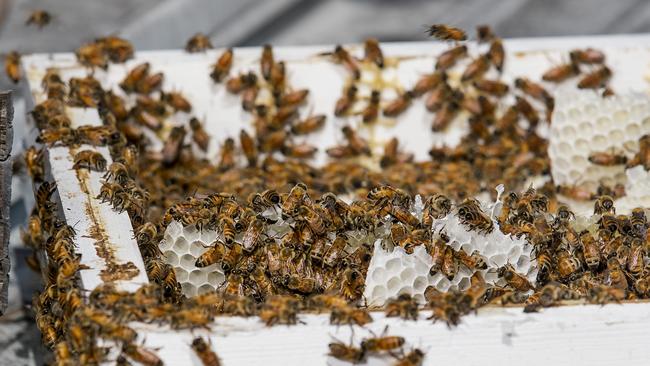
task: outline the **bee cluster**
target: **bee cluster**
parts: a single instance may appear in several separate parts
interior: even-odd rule
[[[368,141],[350,124],[341,129],[345,141],[326,150],[331,160],[320,168],[307,163],[317,150],[313,145],[295,143],[292,137],[317,131],[328,121],[321,115],[300,118],[299,108],[309,97],[308,89],[292,90],[286,79],[286,63],[274,60],[272,46],[263,47],[258,74],[254,70],[230,77],[234,49],[222,52],[208,77],[242,99],[242,109],[252,114],[254,135],[242,130],[239,135],[240,156],[234,137],[224,141],[216,164],[194,155],[189,141],[205,152],[210,137],[195,117],[185,126],[168,122],[175,111],[192,112],[192,105],[180,92],[164,91],[164,74],[151,72],[148,62],[135,66],[115,90],[106,90],[91,74],[64,82],[57,70],[50,70],[42,81],[47,99],[37,105],[31,115],[40,131],[37,141],[46,147],[67,146],[74,152],[74,170],[106,171],[99,199],[129,214],[151,283],[132,293],[119,290],[110,282],[91,291],[86,302],[75,279],[82,266],[74,245],[75,230],[56,218],[51,198],[57,186],[44,180],[43,151],[33,146],[25,154],[27,169],[37,185],[36,204],[24,235],[25,242],[44,256],[31,256],[29,265],[46,273],[47,286],[33,301],[45,345],[53,348],[58,364],[97,364],[107,358],[107,348],[97,346],[100,337],[118,346],[120,363],[135,361],[150,365],[162,364],[156,353],[136,344],[137,332],[127,324],[133,321],[167,324],[176,329],[209,328],[216,315],[258,316],[267,325],[298,323],[301,311],[329,312],[331,324],[365,325],[373,320],[362,299],[376,238],[409,254],[424,249],[431,260],[430,274],[453,278],[461,267],[473,271],[464,287],[444,292],[432,285],[423,290],[432,318],[455,326],[461,316],[489,304],[523,304],[528,312],[574,299],[597,303],[650,297],[647,221],[642,207],[627,215],[616,215],[609,187],[601,187],[591,221],[583,227],[555,193],[572,193],[579,188],[549,183],[517,194],[529,177],[549,174],[548,141],[538,134],[542,110],[549,121],[556,102],[541,84],[519,77],[512,87],[486,75],[504,70],[505,52],[502,41],[486,27],[479,27],[478,40],[489,48],[471,61],[456,81],[454,67],[470,54],[465,44],[455,44],[436,59],[433,73],[425,75],[409,90],[384,104],[379,87],[367,98],[357,95],[362,68],[382,69],[389,63],[375,39],[366,41],[362,60],[340,46],[322,56],[344,66],[349,75],[343,94],[334,107],[335,116],[357,117],[350,107],[363,104],[359,122],[372,125],[380,115],[395,119],[422,96],[433,116],[432,131],[443,132],[461,112],[469,115],[470,132],[457,147],[433,147],[430,161],[414,163],[412,154],[400,150],[397,138],[387,142],[377,170],[362,164],[361,159],[372,154]],[[497,233],[528,242],[538,265],[534,282],[507,260],[498,264],[494,274],[501,283],[488,283],[481,272],[489,265],[482,254],[455,247],[448,231],[432,229],[451,214],[463,230],[483,238]],[[127,41],[111,36],[81,47],[75,54],[82,65],[107,69],[110,62],[124,62],[134,54]],[[372,354],[391,353],[404,345],[403,337],[365,338],[359,346],[330,343],[330,356],[357,363]],[[179,224],[201,233],[213,232],[207,247],[190,246],[190,256],[172,259],[166,243],[160,244],[170,226]],[[577,75],[578,64],[604,64],[599,50],[574,50],[570,65],[556,66],[542,77],[548,82],[560,82]],[[412,294],[400,294],[385,303],[387,315],[416,320],[421,306]],[[72,128],[64,106],[97,108],[104,126]],[[198,276],[218,272],[222,285],[190,290],[179,267],[188,257]],[[499,214],[488,213],[474,197],[502,183],[508,190]],[[612,72],[603,65],[579,81],[579,88],[603,89]],[[430,28],[431,35],[460,42],[467,38],[461,30],[440,26]],[[220,362],[200,337],[191,346],[206,365]],[[187,52],[199,52],[211,47],[208,39],[198,34],[187,43]],[[425,354],[416,349],[398,359],[398,365],[420,365]],[[81,145],[108,146],[112,162],[90,150],[75,150]],[[154,152],[149,143],[150,135],[162,140],[162,149]],[[636,163],[647,167],[650,159],[645,148]],[[9,57],[7,69],[13,77],[21,71]],[[413,210],[415,194],[422,196],[419,210]],[[514,96],[514,105],[503,106],[506,97]]]

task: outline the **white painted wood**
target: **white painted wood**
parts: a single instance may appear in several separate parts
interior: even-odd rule
[[[85,169],[78,173],[73,169],[75,152],[87,149],[95,150],[101,153],[107,161],[107,167],[112,161],[107,147],[97,147],[89,145],[82,145],[75,149],[63,146],[45,147],[46,169],[57,185],[56,197],[60,203],[60,210],[66,222],[74,227],[77,233],[75,240],[77,250],[81,255],[81,263],[91,268],[79,271],[82,289],[91,291],[103,282],[100,276],[102,271],[107,269],[105,258],[99,256],[96,249],[96,241],[93,237],[91,227],[100,226],[106,234],[115,264],[124,264],[131,261],[140,272],[129,280],[116,281],[117,287],[129,291],[134,291],[148,281],[144,263],[135,240],[130,220],[126,212],[119,213],[112,209],[109,203],[102,203],[96,198],[100,191],[103,172],[89,171]],[[96,109],[66,108],[66,112],[75,128],[83,125],[98,126],[103,125]],[[40,85],[39,73],[30,73],[28,77],[31,85]],[[39,90],[32,94],[37,103],[45,98]],[[88,214],[90,209],[93,213],[92,217]],[[88,175],[84,180],[79,177]]]
[[[571,365],[647,365],[650,360],[650,348],[646,347],[650,335],[650,305],[646,303],[620,305],[614,304],[604,306],[582,305],[549,308],[538,314],[524,314],[521,308],[483,308],[478,314],[465,316],[458,327],[450,329],[444,324],[425,320],[431,313],[424,310],[417,322],[384,317],[383,313],[373,313],[374,322],[364,328],[354,327],[354,344],[358,346],[363,338],[372,336],[372,332],[378,335],[388,326],[387,334],[403,336],[406,340],[405,351],[416,347],[426,352],[425,365],[492,365],[497,366],[523,364],[530,366]],[[157,352],[169,365],[200,365],[193,356],[189,345],[195,336],[208,336],[214,349],[221,358],[224,365],[272,365],[293,366],[316,365],[349,365],[326,356],[328,345],[335,338],[345,343],[350,342],[352,328],[348,326],[330,326],[328,315],[300,315],[304,325],[265,327],[258,318],[218,317],[209,333],[201,330],[173,332],[145,324],[135,324],[146,347],[160,348]],[[389,356],[379,358],[371,357],[367,365],[389,365],[396,361]]]

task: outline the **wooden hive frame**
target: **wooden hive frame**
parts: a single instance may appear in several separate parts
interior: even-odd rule
[[[650,337],[650,305],[646,303],[601,306],[590,305],[549,308],[538,314],[524,314],[520,308],[487,308],[464,318],[460,326],[454,329],[426,320],[426,311],[417,322],[409,322],[374,314],[375,321],[365,328],[329,325],[328,315],[302,315],[303,325],[266,327],[256,318],[218,317],[210,331],[177,331],[149,324],[131,324],[139,333],[138,341],[157,351],[166,364],[200,364],[190,348],[191,339],[200,334],[208,336],[225,365],[243,365],[263,362],[270,365],[340,364],[326,356],[328,344],[334,336],[346,343],[354,331],[355,342],[368,335],[370,330],[378,334],[388,325],[392,334],[405,336],[409,347],[419,347],[427,352],[426,364],[468,364],[499,365],[524,361],[530,365],[608,364],[647,365],[650,355],[645,343]],[[58,187],[57,198],[62,217],[77,230],[77,245],[82,256],[82,262],[91,268],[80,272],[82,289],[89,291],[103,283],[111,266],[128,264],[139,271],[130,278],[116,280],[121,289],[132,291],[148,281],[127,213],[118,213],[94,198],[99,193],[101,173],[74,174],[71,150],[67,147],[46,148],[46,167],[48,174]],[[507,40],[508,62],[513,64],[510,74],[540,76],[541,66],[560,61],[560,53],[572,48],[590,46],[606,49],[615,69],[622,72],[614,81],[614,89],[647,90],[645,79],[650,51],[642,47],[650,41],[650,35],[527,39]],[[174,76],[173,70],[181,70],[189,64],[206,66],[215,60],[219,50],[200,55],[189,55],[179,51],[139,52],[126,68],[147,60],[171,77],[172,88],[178,87],[192,97],[192,93],[204,94],[210,91],[207,81],[188,78],[187,74]],[[41,55],[26,56],[23,60],[31,95],[28,110],[44,98],[41,88],[41,79],[48,67],[57,67],[67,76],[84,74],[72,54]],[[220,110],[221,117],[204,115],[214,141],[245,127],[240,114],[233,114],[237,108]],[[389,55],[435,55],[443,49],[443,45],[427,43],[384,44],[384,52]],[[278,59],[295,60],[295,65],[317,53],[332,50],[328,47],[278,48],[275,52]],[[101,123],[97,111],[92,109],[68,108],[67,112],[74,126]],[[256,48],[234,50],[245,66],[254,63],[260,51]],[[97,76],[110,83],[120,79],[126,69],[120,64]],[[413,139],[410,144],[417,156],[424,156],[432,141]],[[330,130],[310,141],[321,147],[331,145],[336,137]],[[211,99],[204,95],[192,101],[208,110]],[[341,82],[323,86],[332,95],[339,95]],[[392,362],[391,358],[371,359],[368,364],[384,364]],[[218,118],[229,119],[234,126],[219,125]],[[207,156],[215,156],[219,146],[213,143]],[[111,164],[107,148],[96,148]],[[317,77],[308,84],[329,82]],[[408,134],[409,126],[400,126],[401,133]],[[99,229],[103,240],[93,238]],[[204,67],[199,71],[208,80]],[[378,135],[385,136],[387,132],[378,130]],[[106,247],[98,249],[98,241]],[[330,75],[326,69],[321,75]]]

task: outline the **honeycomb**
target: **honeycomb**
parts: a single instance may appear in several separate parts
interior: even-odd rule
[[[182,224],[176,221],[172,221],[167,227],[163,239],[159,245],[166,263],[170,264],[174,269],[176,274],[177,280],[181,285],[183,294],[189,297],[209,291],[215,290],[224,282],[225,277],[219,263],[203,268],[196,268],[195,263],[196,259],[207,250],[207,246],[217,238],[217,232],[207,230],[199,231],[193,226],[182,227]]]
[[[616,200],[615,205],[618,213],[625,214],[637,207],[650,207],[650,172],[645,170],[643,166],[639,165],[625,171],[627,180],[625,187],[626,196]]]
[[[633,93],[602,98],[599,94],[589,91],[582,92],[559,92],[555,99],[556,104],[552,119],[548,152],[551,162],[551,172],[554,182],[559,185],[579,185],[593,192],[602,183],[611,187],[618,183],[625,184],[627,180],[623,165],[611,166],[602,166],[593,164],[587,159],[592,152],[612,152],[623,153],[630,159],[638,150],[638,138],[650,132],[650,97],[641,93]]]
[[[429,271],[432,264],[432,259],[423,246],[416,247],[412,254],[408,254],[400,246],[387,251],[381,240],[376,240],[373,257],[370,263],[366,279],[365,296],[370,306],[381,306],[389,299],[406,292],[420,302],[424,303],[424,290],[431,285],[441,291],[456,290],[466,290],[470,285],[470,278],[476,271],[459,265],[457,275],[450,280],[440,273],[430,276]],[[455,214],[451,213],[442,219],[434,221],[432,229],[435,235],[443,231],[450,239],[448,243],[455,251],[463,250],[468,254],[478,252],[489,266],[484,270],[479,270],[488,284],[505,285],[502,279],[498,279],[496,270],[509,262],[519,274],[525,275],[533,285],[537,274],[536,262],[532,254],[533,247],[523,238],[516,238],[504,234],[499,230],[495,217],[499,214],[501,205],[500,196],[504,188],[499,185],[497,201],[482,207],[491,217],[496,227],[490,234],[485,235],[472,231],[468,231],[459,221]]]

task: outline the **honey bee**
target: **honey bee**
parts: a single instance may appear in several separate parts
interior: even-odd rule
[[[616,153],[602,152],[594,152],[589,155],[588,160],[592,163],[596,165],[609,166],[621,165],[625,165],[628,159],[625,155]]]
[[[428,253],[432,258],[432,267],[430,268],[429,275],[433,276],[441,271],[445,258],[447,251],[447,244],[448,238],[442,234],[440,237],[434,240],[432,244],[427,246]]]
[[[83,150],[75,154],[74,158],[74,162],[73,169],[77,170],[82,168],[85,169],[92,170],[100,172],[106,170],[106,160],[101,153],[91,150]]]
[[[314,240],[310,250],[310,256],[312,263],[317,264],[322,264],[325,253],[328,248],[327,246],[328,244],[326,238],[321,236],[317,236]]]
[[[524,78],[516,78],[514,82],[516,87],[520,89],[525,93],[536,99],[537,99],[545,103],[547,107],[551,105],[553,98],[548,91],[538,84],[533,82],[528,79]]]
[[[34,182],[41,182],[44,180],[43,149],[36,149],[33,145],[25,151],[25,164],[27,168],[28,173]]]
[[[196,33],[186,42],[185,49],[188,53],[192,53],[203,52],[208,49],[212,49],[213,47],[209,38],[205,34],[201,33]]]
[[[538,283],[545,283],[548,279],[553,269],[553,263],[550,255],[548,250],[542,250],[537,253],[536,257],[538,265],[538,273],[536,279]]]
[[[473,86],[480,91],[482,91],[496,96],[501,97],[508,93],[509,89],[508,85],[504,83],[497,80],[480,79],[473,82]]]
[[[439,55],[436,61],[435,69],[440,71],[444,71],[450,69],[455,66],[458,61],[466,57],[468,53],[466,45],[458,45],[444,52]]]
[[[609,283],[611,287],[621,289],[627,291],[628,285],[627,279],[623,270],[620,263],[617,258],[610,258],[607,262],[607,269],[609,273]]]
[[[304,220],[311,229],[313,233],[317,235],[321,235],[325,234],[327,226],[322,216],[315,210],[311,207],[307,205],[303,205],[299,208],[300,220]]]
[[[328,156],[334,159],[344,159],[353,157],[357,155],[355,151],[350,147],[346,145],[345,146],[341,145],[337,146],[336,146],[326,149],[326,152]]]
[[[44,233],[41,226],[41,218],[36,214],[32,214],[28,219],[28,223],[25,232],[21,233],[22,238],[24,243],[30,246],[35,247],[40,247],[44,240]]]
[[[108,66],[108,60],[107,55],[105,51],[105,47],[101,43],[94,42],[88,43],[81,46],[75,51],[75,54],[79,63],[87,67],[93,68],[96,67],[106,70]]]
[[[192,117],[189,122],[192,133],[192,137],[194,141],[197,145],[202,151],[207,152],[208,147],[209,145],[210,137],[203,127],[200,121],[194,117]]]
[[[271,73],[269,79],[269,84],[271,85],[273,92],[278,93],[284,91],[285,84],[286,78],[286,71],[285,64],[282,60],[281,62],[274,63],[271,69]]]
[[[398,360],[395,366],[418,366],[422,365],[425,356],[424,352],[416,348],[411,351],[402,357],[398,358]]]
[[[322,290],[315,279],[295,274],[297,275],[292,275],[285,279],[285,286],[291,290],[303,294],[310,294],[316,292],[322,292]]]
[[[558,274],[562,280],[569,280],[569,281],[578,277],[582,268],[582,263],[573,255],[567,251],[562,251],[558,254],[557,261],[557,270]]]
[[[363,291],[365,286],[365,280],[362,275],[359,271],[353,268],[347,268],[344,272],[343,270],[342,279],[340,293],[346,300],[351,301],[355,301],[359,299],[363,295]]]
[[[299,105],[305,102],[306,99],[309,94],[309,89],[299,89],[286,94],[276,93],[275,97],[276,103],[278,107]]]
[[[5,58],[5,71],[10,80],[17,84],[22,78],[22,73],[20,64],[21,60],[21,56],[18,52],[12,51],[7,54]]]
[[[447,246],[445,250],[440,271],[447,279],[452,280],[456,275],[458,271],[458,265],[454,257],[454,252],[452,248]]]
[[[466,267],[471,270],[482,269],[487,269],[487,264],[484,260],[480,255],[480,254],[476,252],[471,255],[469,255],[462,249],[454,253],[455,258]]]
[[[206,252],[205,252],[198,257],[195,262],[195,266],[199,268],[203,268],[219,262],[225,257],[226,247],[221,241],[217,240],[218,241],[213,242]]]
[[[44,207],[48,206],[48,201],[49,203],[50,198],[56,190],[57,188],[56,184],[45,181],[38,188],[35,196],[36,202],[37,207]]]
[[[244,278],[240,272],[241,271],[236,269],[230,272],[227,276],[226,285],[223,291],[225,295],[238,297],[243,295],[243,284]]]
[[[307,186],[303,183],[297,183],[290,191],[283,203],[281,208],[285,219],[290,216],[294,216],[298,214],[300,210],[300,207],[307,198],[308,200],[307,191]]]
[[[204,339],[200,337],[196,337],[192,342],[191,346],[201,361],[204,366],[218,366],[221,364],[219,358]]]
[[[437,220],[442,218],[446,216],[451,210],[451,200],[447,197],[441,194],[437,194],[427,198],[424,206],[422,223],[424,227],[431,227],[433,223],[433,220]]]
[[[354,364],[364,363],[366,358],[365,355],[365,351],[362,349],[354,347],[351,345],[346,345],[338,341],[328,344],[329,350],[328,355],[340,360],[353,363]]]
[[[261,236],[265,229],[264,223],[261,219],[255,218],[249,225],[244,234],[242,241],[243,250],[248,253],[252,253],[256,248],[261,241]]]
[[[591,48],[586,49],[582,50],[577,49],[570,52],[570,57],[573,63],[595,64],[602,64],[605,60],[605,54],[601,51]]]
[[[489,234],[495,228],[491,218],[486,214],[482,210],[479,203],[474,199],[465,199],[461,204],[457,206],[456,212],[462,224],[466,225],[471,230],[476,230],[480,233]]]
[[[372,90],[368,106],[361,112],[363,123],[369,123],[374,122],[377,118],[379,110],[380,96],[380,92],[377,90]]]
[[[250,203],[254,210],[258,212],[261,212],[267,209],[275,206],[281,204],[281,198],[277,191],[269,189],[261,193],[256,193],[250,198]]]
[[[74,106],[87,107],[96,107],[98,103],[103,97],[103,91],[98,81],[90,76],[82,79],[78,78],[71,78],[69,82],[70,87],[68,103]]]
[[[391,117],[395,117],[404,112],[410,105],[414,95],[411,91],[407,91],[401,95],[396,99],[388,104],[383,110],[384,116]]]
[[[496,37],[491,27],[487,25],[479,25],[476,27],[477,37],[477,42],[480,43],[485,43],[490,41]]]
[[[461,29],[451,26],[443,24],[434,24],[427,27],[426,32],[429,37],[433,37],[439,40],[444,41],[453,41],[458,42],[467,40],[467,36],[465,32]]]
[[[432,90],[436,88],[441,83],[446,81],[447,77],[446,73],[439,71],[428,74],[426,74],[420,77],[411,91],[412,97],[419,97]]]
[[[290,325],[298,323],[297,314],[300,303],[298,299],[290,296],[274,296],[267,299],[262,309],[259,314],[260,319],[265,322],[268,327],[276,324],[285,324]]]
[[[571,186],[561,185],[557,187],[557,192],[562,195],[564,195],[576,200],[582,201],[586,201],[591,200],[592,194],[587,190],[583,188],[576,186]]]
[[[78,127],[75,131],[76,136],[78,139],[78,143],[83,144],[87,144],[97,146],[111,145],[120,141],[120,133],[111,126],[91,126],[85,125]]]
[[[645,267],[644,258],[646,255],[646,250],[643,245],[641,239],[635,238],[630,246],[630,252],[627,258],[626,267],[629,274],[636,278],[640,276]]]
[[[344,136],[348,140],[349,145],[357,154],[361,154],[370,155],[370,148],[367,141],[359,136],[356,131],[349,126],[344,126],[341,130]]]
[[[540,119],[538,113],[535,109],[524,97],[516,96],[516,105],[517,109],[521,114],[531,125],[533,127],[537,125]]]
[[[236,265],[243,256],[243,246],[239,243],[236,242],[232,243],[230,248],[225,255],[222,260],[222,267],[225,272],[229,272],[236,267]]]
[[[147,76],[149,72],[150,66],[149,62],[145,62],[133,68],[129,72],[125,77],[120,83],[119,85],[125,92],[130,93],[136,91],[137,87]]]
[[[410,153],[404,153],[399,151],[398,148],[399,140],[395,137],[387,142],[384,146],[384,154],[380,161],[380,167],[384,168],[397,163],[408,163],[413,161],[414,155]]]
[[[367,197],[370,201],[374,202],[378,206],[383,206],[390,202],[403,202],[407,203],[410,202],[410,196],[405,192],[400,189],[391,186],[385,185],[387,186],[379,186],[372,189],[368,192]]]
[[[407,210],[407,209],[400,205],[392,204],[388,205],[389,214],[394,218],[400,222],[404,224],[414,228],[418,228],[421,226],[419,220]]]
[[[124,39],[111,35],[112,36],[103,37],[96,39],[96,43],[100,44],[104,48],[107,55],[110,61],[117,63],[123,63],[132,58],[134,54],[134,48],[132,44],[128,41]]]
[[[445,82],[447,81],[441,81],[431,92],[426,99],[425,104],[426,109],[431,112],[435,112],[439,110],[445,103],[455,101],[455,96],[460,94],[455,94],[454,90]]]
[[[235,166],[235,143],[233,138],[227,138],[224,143],[221,149],[220,155],[219,168],[222,172],[230,169]]]
[[[355,85],[351,85],[346,87],[344,91],[342,96],[338,99],[335,105],[335,112],[334,110],[335,115],[339,117],[344,115],[350,108],[354,103],[356,99],[356,95],[358,90]]]
[[[357,80],[361,77],[361,72],[358,65],[356,61],[340,44],[335,47],[334,56],[336,61],[343,64],[348,71],[352,74],[353,79]]]
[[[579,75],[580,71],[578,64],[572,62],[570,63],[564,64],[553,67],[548,70],[542,75],[542,80],[550,82],[559,83],[564,81],[572,77]]]
[[[284,106],[279,109],[272,118],[270,122],[269,121],[269,126],[275,130],[278,130],[283,128],[285,124],[291,121],[298,116],[298,111],[297,106]]]
[[[52,18],[51,14],[44,10],[40,9],[38,10],[34,10],[29,16],[25,23],[27,25],[36,25],[40,29],[46,26],[51,22]]]
[[[215,83],[221,82],[228,74],[231,68],[233,59],[233,55],[234,53],[232,48],[228,48],[223,52],[214,65],[210,76]]]
[[[365,40],[364,47],[364,60],[372,62],[376,64],[380,68],[384,68],[384,59],[383,54],[379,45],[379,41],[375,38],[369,38]]]
[[[226,83],[226,88],[230,93],[237,94],[244,90],[252,87],[257,85],[257,75],[251,72],[245,74],[241,74],[237,76],[230,78]]]
[[[325,123],[326,119],[326,115],[316,115],[309,117],[303,121],[299,122],[295,124],[291,127],[291,132],[296,135],[302,135],[311,133],[323,127]]]
[[[167,93],[161,92],[161,101],[165,102],[170,106],[176,111],[182,111],[188,113],[192,111],[192,106],[190,102],[179,92],[169,92]]]
[[[501,38],[494,38],[491,42],[489,52],[488,50],[489,57],[492,63],[496,68],[500,72],[502,72],[505,59],[505,52],[503,44]]]
[[[386,304],[386,317],[400,317],[403,319],[418,320],[418,305],[416,300],[409,294],[400,294],[397,298],[389,300]]]
[[[599,246],[597,242],[589,232],[585,230],[580,235],[580,241],[582,245],[583,252],[586,264],[590,270],[595,271],[599,267],[601,258],[601,252]]]
[[[603,66],[586,75],[578,82],[578,89],[595,89],[600,88],[605,86],[613,74],[607,66]]]
[[[240,143],[244,154],[247,160],[250,167],[256,166],[258,153],[257,148],[253,139],[243,128],[240,132]]]
[[[272,132],[262,137],[261,138],[260,147],[259,145],[261,151],[268,152],[279,150],[281,150],[284,145],[287,138],[287,132],[283,130]]]
[[[341,306],[332,308],[330,316],[330,324],[336,325],[347,324],[351,325],[355,324],[359,326],[363,326],[373,321],[372,317],[367,310],[357,308],[350,306],[345,305]]]
[[[134,345],[133,343],[128,342],[123,344],[122,351],[127,356],[135,361],[147,366],[162,366],[163,364],[162,360],[153,352],[141,346]]]
[[[469,64],[463,73],[460,80],[464,82],[480,78],[486,73],[489,68],[490,64],[490,58],[489,54],[485,54],[478,57]]]
[[[153,92],[159,90],[162,86],[164,79],[164,74],[160,72],[152,75],[147,76],[137,84],[135,91],[138,93],[145,95],[151,94]]]
[[[443,131],[447,128],[457,115],[460,110],[460,105],[454,101],[444,104],[441,110],[437,112],[432,124],[432,132],[439,132]]]
[[[615,209],[613,199],[609,196],[605,195],[599,197],[596,201],[594,205],[594,215],[611,214],[615,214]]]
[[[533,289],[533,287],[527,279],[522,275],[516,272],[512,266],[509,264],[500,268],[497,273],[501,277],[506,281],[508,285],[518,291],[527,291]]]
[[[381,336],[378,337],[364,338],[361,343],[361,348],[364,353],[378,353],[384,351],[392,351],[396,349],[400,348],[404,345],[405,341],[404,337],[398,336],[384,336],[388,328],[385,328]]]
[[[171,131],[168,138],[165,141],[162,150],[162,160],[163,164],[168,165],[172,165],[176,163],[180,157],[181,149],[186,133],[186,129],[182,126],[175,126]]]
[[[316,152],[317,152],[318,148],[312,145],[305,143],[301,144],[285,144],[281,150],[284,155],[288,157],[299,159],[305,159],[312,158]]]
[[[271,45],[266,44],[263,46],[262,55],[260,61],[260,68],[263,76],[265,80],[270,80],[272,70],[274,63],[273,50]]]

